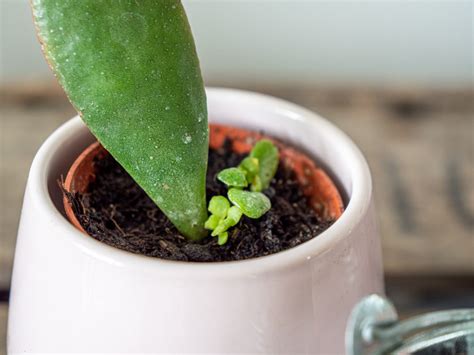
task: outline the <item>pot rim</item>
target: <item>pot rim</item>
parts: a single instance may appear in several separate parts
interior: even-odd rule
[[[330,135],[339,154],[344,157],[345,162],[349,167],[352,190],[348,203],[342,215],[330,227],[315,238],[297,246],[274,254],[246,260],[219,262],[188,262],[167,260],[131,253],[108,245],[86,236],[69,222],[65,216],[57,209],[51,198],[48,186],[48,173],[52,166],[54,154],[59,147],[66,146],[68,142],[84,125],[80,117],[76,116],[63,124],[49,136],[40,148],[33,161],[28,182],[30,190],[40,206],[44,208],[43,212],[47,218],[58,222],[57,227],[64,231],[64,237],[84,252],[95,258],[120,267],[158,268],[162,271],[172,270],[178,272],[227,277],[231,275],[254,274],[289,268],[297,264],[307,262],[328,250],[350,234],[368,210],[372,196],[372,183],[368,164],[359,149],[345,133],[328,121],[317,114],[287,101],[258,93],[247,91],[223,88],[206,88],[207,95],[215,101],[227,101],[250,103],[257,106],[266,106],[279,113],[283,112],[290,119],[317,126],[322,135]]]

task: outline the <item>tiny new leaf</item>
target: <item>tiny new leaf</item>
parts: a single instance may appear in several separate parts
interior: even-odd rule
[[[239,207],[243,214],[250,218],[257,219],[264,215],[271,207],[271,203],[267,196],[260,192],[247,191],[234,188],[231,188],[228,192],[228,198],[235,206]]]
[[[250,157],[258,160],[259,164],[258,176],[259,176],[261,185],[256,188],[255,191],[260,191],[264,190],[269,187],[270,183],[274,176],[277,170],[279,159],[279,155],[278,150],[274,144],[268,140],[264,139],[257,142],[250,153]]]
[[[248,182],[247,180],[245,171],[239,168],[233,167],[222,170],[218,175],[217,178],[222,182],[228,186],[233,187],[237,187],[244,188],[248,186]]]

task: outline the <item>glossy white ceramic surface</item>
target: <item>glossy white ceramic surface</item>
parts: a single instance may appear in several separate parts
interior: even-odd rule
[[[8,330],[8,354],[23,353],[219,353],[306,353],[342,353],[345,323],[353,305],[365,295],[383,292],[381,253],[379,236],[375,225],[370,172],[365,160],[358,149],[346,135],[320,116],[288,102],[254,93],[225,89],[208,89],[209,121],[261,130],[293,143],[313,155],[332,171],[348,197],[347,209],[338,221],[318,237],[295,248],[273,255],[245,261],[218,263],[194,263],[174,262],[136,255],[110,247],[79,232],[64,218],[57,181],[67,170],[75,157],[94,139],[77,116],[55,131],[42,146],[33,161],[26,190],[17,243],[12,284]]]

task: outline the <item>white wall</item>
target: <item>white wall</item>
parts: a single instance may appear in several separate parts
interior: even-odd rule
[[[216,83],[298,83],[309,85],[322,83],[379,84],[404,84],[450,86],[473,85],[473,0],[430,1],[412,0],[387,1],[247,0],[184,0],[195,36],[206,80]],[[22,79],[51,77],[49,70],[43,60],[35,37],[27,0],[1,0],[1,51],[0,78],[2,82]]]

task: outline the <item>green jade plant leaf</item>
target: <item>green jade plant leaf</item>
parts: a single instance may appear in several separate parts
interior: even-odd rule
[[[144,190],[181,232],[190,239],[197,240],[208,234],[203,227],[207,217],[205,194],[205,182],[208,152],[208,130],[206,100],[199,64],[191,31],[181,2],[177,0],[144,1],[139,0],[32,0],[33,13],[45,56],[71,101],[91,131],[102,144]]]

